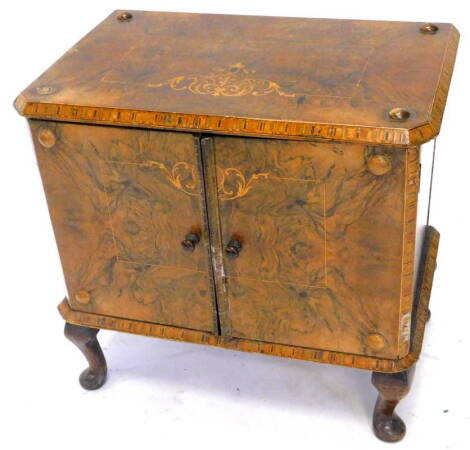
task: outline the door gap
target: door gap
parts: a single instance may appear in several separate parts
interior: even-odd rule
[[[209,205],[208,190],[208,173],[205,161],[205,157],[203,151],[203,145],[202,140],[209,137],[203,134],[199,134],[196,136],[197,142],[197,147],[198,155],[201,171],[201,176],[203,184],[203,197],[204,209],[203,207],[204,220],[206,224],[206,229],[208,233],[209,249],[209,265],[211,280],[210,280],[214,301],[216,325],[216,333],[219,337],[221,334],[221,326],[219,305],[217,288],[215,279],[214,264],[214,248],[216,245],[216,241],[214,237],[214,231],[212,228],[209,215],[209,210],[208,203]]]

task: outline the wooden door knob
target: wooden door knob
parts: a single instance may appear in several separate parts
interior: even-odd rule
[[[231,239],[228,243],[225,249],[225,251],[228,257],[233,259],[238,257],[242,249],[242,244],[239,240],[235,239]]]
[[[183,250],[189,253],[194,251],[197,245],[200,241],[200,238],[198,234],[194,233],[188,233],[185,237],[185,238],[181,243]]]

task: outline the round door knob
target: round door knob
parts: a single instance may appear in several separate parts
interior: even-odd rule
[[[185,237],[185,238],[181,243],[183,250],[189,253],[194,251],[196,247],[196,245],[200,242],[200,238],[198,234],[194,233],[188,233]]]
[[[225,251],[228,257],[233,259],[234,258],[238,257],[242,249],[242,244],[239,240],[235,239],[231,239],[228,243],[225,249]]]

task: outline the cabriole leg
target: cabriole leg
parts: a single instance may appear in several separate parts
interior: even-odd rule
[[[375,405],[373,417],[373,428],[376,435],[379,439],[388,442],[393,442],[401,440],[404,436],[406,432],[406,426],[402,419],[395,413],[395,408],[401,399],[405,397],[409,392],[414,372],[414,366],[410,369],[396,373],[386,373],[372,372],[372,383],[379,392],[379,394]]]
[[[88,390],[94,390],[99,388],[105,383],[107,374],[107,368],[106,361],[101,348],[96,337],[100,329],[95,329],[77,325],[66,323],[64,331],[65,336],[79,348],[89,363],[89,367],[82,372],[79,378],[79,381],[82,387]]]

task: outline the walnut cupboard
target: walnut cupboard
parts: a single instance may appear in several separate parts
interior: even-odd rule
[[[420,223],[417,206],[426,202],[430,184],[422,182],[423,145],[439,133],[460,34],[451,24],[441,24],[115,11],[34,82],[15,101],[16,108],[29,122],[69,295],[58,307],[66,322],[65,335],[80,348],[90,364],[79,378],[83,388],[98,389],[106,380],[106,363],[96,337],[100,328],[371,370],[373,383],[379,392],[373,420],[375,433],[381,440],[394,441],[405,436],[405,423],[393,412],[400,399],[407,393],[422,344],[440,234],[427,223]]]

